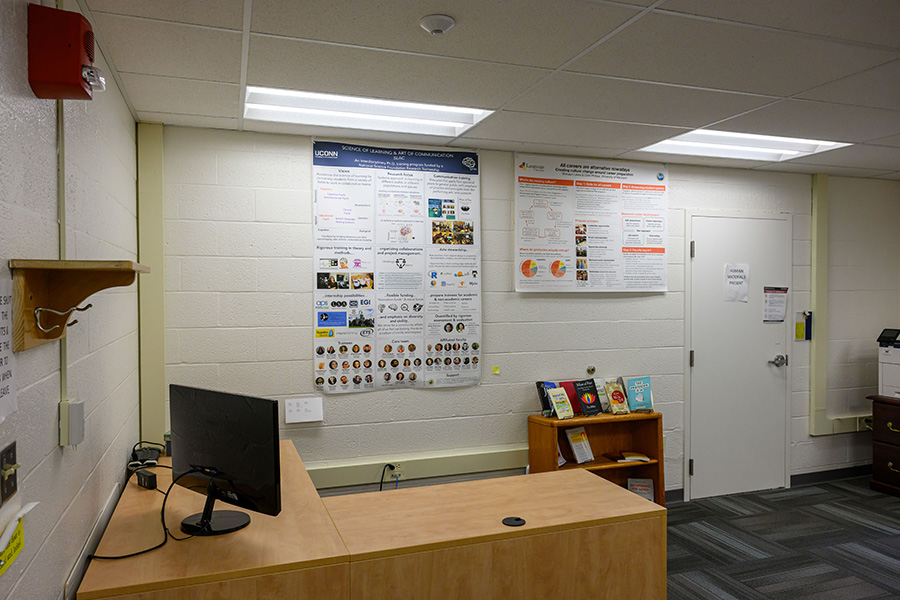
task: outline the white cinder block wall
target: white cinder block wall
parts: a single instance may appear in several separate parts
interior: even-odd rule
[[[63,597],[64,584],[109,496],[124,477],[126,458],[138,436],[137,333],[136,286],[92,295],[93,309],[78,315],[79,323],[68,331],[68,395],[86,403],[86,440],[76,448],[58,448],[58,408],[60,396],[60,342],[55,342],[17,354],[18,411],[0,425],[0,447],[17,440],[19,491],[0,511],[4,516],[28,501],[41,502],[24,520],[25,547],[19,557],[0,578],[0,599],[54,599]],[[0,2],[0,53],[5,58],[0,73],[0,239],[3,278],[11,278],[6,261],[11,258],[57,259],[59,255],[57,208],[56,101],[35,99],[27,82],[26,0]],[[65,101],[67,222],[68,259],[136,259],[135,182],[136,178],[134,122],[114,82],[108,80],[109,88],[91,102]]]
[[[693,209],[791,213],[793,217],[793,301],[795,310],[807,309],[810,299],[811,178],[807,175],[670,165],[669,293],[661,294],[518,294],[513,291],[513,153],[484,151],[481,156],[484,338],[483,385],[470,388],[421,391],[410,390],[325,396],[325,423],[286,427],[281,434],[294,440],[305,462],[339,464],[361,458],[453,453],[499,446],[526,447],[526,415],[537,410],[534,380],[584,378],[587,365],[595,365],[602,376],[645,374],[653,376],[657,407],[665,416],[667,489],[683,487],[685,210]],[[166,355],[168,381],[280,398],[314,393],[311,381],[311,139],[304,137],[166,127],[164,131],[166,234]],[[807,343],[795,343],[792,352],[792,473],[817,471],[867,462],[865,435],[808,438],[809,352]],[[865,189],[867,181],[847,179],[834,186],[841,196]],[[900,201],[899,184],[885,183],[886,194]]]

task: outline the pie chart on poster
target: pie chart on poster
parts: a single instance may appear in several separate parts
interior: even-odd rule
[[[566,266],[563,261],[557,260],[552,263],[551,268],[551,272],[555,277],[560,278],[564,276],[566,271]]]
[[[537,273],[538,267],[536,263],[532,260],[527,260],[522,263],[521,268],[522,273],[525,277],[529,278],[534,277]]]

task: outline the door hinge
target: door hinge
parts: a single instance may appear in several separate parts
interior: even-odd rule
[[[694,474],[694,461],[693,459],[689,459],[688,472],[689,476],[693,476]]]
[[[695,257],[695,241],[692,240],[690,243],[690,257],[693,258]]]
[[[695,357],[694,350],[690,350],[689,355],[689,366],[693,368],[695,361]]]

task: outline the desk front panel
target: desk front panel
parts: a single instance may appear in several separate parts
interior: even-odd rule
[[[542,600],[568,598],[586,598],[608,600],[662,600],[666,596],[665,544],[665,516],[556,532],[355,562],[350,564],[351,600]]]

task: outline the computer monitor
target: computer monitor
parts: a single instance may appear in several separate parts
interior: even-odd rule
[[[263,514],[277,515],[281,509],[280,455],[279,450],[277,401],[171,384],[170,389],[170,408],[173,478],[177,484],[207,496],[204,511],[185,518],[180,526],[183,532],[195,535],[217,535],[236,531],[248,525],[251,517],[242,511],[213,510],[214,501],[219,500]]]

